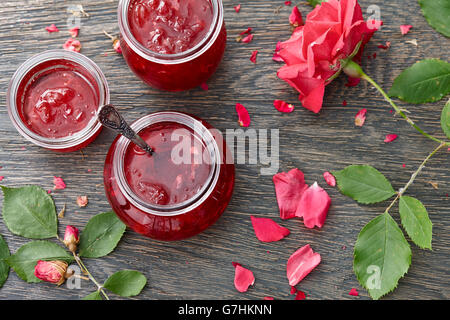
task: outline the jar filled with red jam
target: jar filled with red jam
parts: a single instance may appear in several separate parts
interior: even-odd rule
[[[59,152],[71,152],[85,147],[97,137],[102,127],[97,118],[97,111],[101,105],[109,104],[109,91],[107,81],[98,66],[88,58],[78,53],[64,50],[53,50],[41,53],[31,58],[21,65],[12,78],[9,85],[7,96],[8,111],[13,124],[22,136],[39,146]]]
[[[226,45],[226,32],[223,15],[222,0],[120,0],[118,10],[119,25],[121,37],[120,42],[123,55],[129,67],[138,77],[151,86],[160,89],[170,91],[179,91],[191,89],[206,82],[216,70],[223,57]]]
[[[155,150],[151,156],[124,137],[118,137],[113,143],[106,158],[104,172],[104,183],[107,197],[113,209],[121,220],[135,231],[150,238],[167,241],[180,240],[196,235],[212,225],[223,213],[231,199],[235,176],[235,167],[222,135],[207,123],[184,113],[172,112],[162,112],[145,116],[130,126]]]

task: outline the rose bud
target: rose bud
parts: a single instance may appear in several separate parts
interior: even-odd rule
[[[72,269],[67,272],[68,265],[66,262],[58,260],[56,261],[45,261],[39,260],[35,268],[34,275],[39,279],[48,282],[54,283],[58,285],[58,286],[64,283],[66,279],[70,277],[73,273]]]
[[[68,225],[66,228],[64,237],[64,241],[63,241],[66,246],[71,252],[75,252],[77,250],[77,246],[79,242],[79,230],[76,228],[72,226]]]

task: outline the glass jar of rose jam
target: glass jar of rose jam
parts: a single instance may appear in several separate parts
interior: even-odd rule
[[[145,82],[151,86],[160,89],[170,91],[179,91],[191,89],[207,81],[217,68],[223,57],[226,45],[226,32],[223,15],[222,0],[120,0],[118,8],[118,15],[120,34],[120,42],[124,58],[132,71]]]
[[[97,137],[102,127],[98,121],[96,114],[99,107],[109,103],[109,90],[107,82],[102,72],[96,64],[86,57],[78,53],[64,50],[51,50],[34,56],[21,65],[12,78],[9,85],[7,96],[8,113],[14,125],[22,136],[39,146],[59,152],[71,152],[85,147]]]
[[[130,126],[155,150],[152,157],[124,137],[118,137],[113,143],[106,158],[104,172],[104,184],[107,197],[113,209],[121,220],[136,232],[154,239],[168,241],[184,239],[196,235],[210,226],[221,216],[231,199],[235,176],[235,167],[229,151],[221,134],[207,123],[184,113],[172,112],[160,112],[143,117]]]

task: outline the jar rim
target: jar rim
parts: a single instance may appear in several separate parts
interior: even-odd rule
[[[188,127],[201,139],[210,156],[211,163],[211,167],[209,175],[205,183],[197,194],[183,202],[172,205],[157,205],[146,202],[133,191],[128,182],[125,175],[125,158],[126,152],[131,142],[126,138],[122,136],[118,138],[114,152],[113,159],[113,169],[117,184],[121,192],[129,202],[142,211],[150,214],[162,216],[174,216],[183,214],[191,211],[202,204],[207,199],[214,189],[217,183],[221,170],[222,156],[216,141],[211,133],[200,121],[185,113],[170,111],[158,112],[143,117],[132,123],[130,126],[135,132],[139,132],[148,127],[157,123],[170,122],[180,124]]]
[[[128,9],[131,0],[120,0],[118,7],[118,23],[121,37],[122,37],[130,48],[140,56],[145,59],[156,63],[165,64],[176,64],[188,62],[200,56],[210,48],[219,36],[224,23],[223,5],[222,0],[210,0],[213,6],[213,20],[208,32],[202,41],[192,48],[183,52],[175,54],[163,54],[155,52],[147,48],[138,41],[131,32],[128,21]]]
[[[57,150],[71,148],[79,145],[88,140],[99,131],[102,125],[94,115],[86,127],[72,135],[60,138],[49,138],[41,136],[26,126],[20,116],[17,104],[17,92],[25,77],[32,69],[46,62],[56,60],[63,60],[72,62],[77,64],[84,68],[94,78],[97,83],[99,97],[97,111],[102,105],[110,103],[110,98],[109,87],[106,78],[101,70],[92,60],[81,54],[76,52],[65,50],[50,50],[39,53],[31,57],[22,64],[16,71],[12,77],[9,84],[7,94],[7,103],[8,113],[13,124],[22,136],[37,145],[45,148]]]

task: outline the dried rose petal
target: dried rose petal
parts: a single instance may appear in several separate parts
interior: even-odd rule
[[[121,48],[120,41],[117,39],[113,41],[113,47],[115,51],[119,54],[122,54],[122,50]]]
[[[86,207],[88,203],[88,197],[86,196],[78,196],[76,201],[78,206],[81,207]]]
[[[389,134],[387,135],[386,136],[384,142],[387,143],[388,143],[392,142],[398,138],[398,135],[396,134]]]
[[[294,218],[299,204],[302,196],[304,192],[308,187],[304,180],[304,174],[299,169],[295,168],[287,173],[283,172],[277,174],[273,176],[273,181],[275,186],[276,196],[278,204],[280,211],[280,215],[281,219],[287,219]]]
[[[74,38],[78,37],[79,32],[80,28],[81,27],[75,27],[71,29],[70,28],[69,33],[70,33],[72,38]]]
[[[364,125],[366,118],[367,109],[364,108],[357,113],[355,117],[355,125],[361,127]]]
[[[66,228],[63,242],[66,246],[71,252],[75,252],[77,248],[77,246],[80,240],[79,235],[79,230],[75,227],[68,225]]]
[[[57,32],[59,32],[59,29],[55,26],[57,25],[53,24],[44,28],[50,33]]]
[[[77,40],[72,38],[69,38],[63,45],[63,49],[76,52],[80,52],[82,47],[80,41]]]
[[[254,284],[255,280],[253,273],[249,270],[245,268],[240,265],[236,265],[235,270],[235,275],[234,284],[236,289],[240,292],[245,292],[247,291],[249,286]]]
[[[209,89],[209,87],[207,83],[202,83],[200,87],[201,87],[201,89],[205,90],[203,91],[208,91]]]
[[[299,249],[290,256],[287,263],[287,277],[289,281],[289,285],[294,286],[296,285],[314,269],[321,261],[321,257],[319,253],[314,253],[309,244],[308,244],[303,247]]]
[[[249,27],[244,31],[239,34],[242,36],[246,34],[250,34],[252,30],[252,29],[253,28]]]
[[[358,289],[352,288],[349,293],[349,295],[354,296],[358,296],[359,294],[357,290]]]
[[[387,41],[384,46],[383,44],[378,45],[378,48],[386,50],[390,48],[391,44],[391,42]]]
[[[239,118],[238,123],[239,121],[240,126],[244,127],[248,127],[250,125],[251,121],[249,114],[247,110],[242,104],[238,103],[236,105],[236,111],[238,114]]]
[[[236,12],[236,13],[240,13],[239,12],[241,8],[241,4],[238,4],[238,5],[234,7],[234,8]]]
[[[62,190],[66,188],[66,185],[64,181],[61,177],[56,177],[55,175],[53,180],[54,186],[53,190]]]
[[[280,112],[286,113],[290,113],[294,111],[294,105],[290,104],[287,103],[287,102],[280,100],[274,100],[274,107]]]
[[[346,100],[343,100],[342,104],[343,106],[347,106],[347,104],[348,104]]]
[[[271,219],[267,218],[258,218],[251,215],[251,220],[254,231],[256,236],[260,241],[265,242],[271,242],[278,241],[289,235],[290,233],[289,229],[281,226]]]
[[[316,182],[306,190],[303,194],[299,204],[296,216],[303,217],[304,225],[308,228],[313,228],[316,226],[322,228],[327,216],[329,209],[331,205],[331,199],[326,191],[319,186],[317,182]]]
[[[34,275],[40,280],[60,285],[65,282],[66,277],[65,276],[67,271],[68,265],[66,262],[57,260],[55,261],[45,261],[39,260],[36,265],[34,271]]]
[[[298,290],[296,295],[295,300],[305,300],[306,298],[306,296],[304,292],[299,290]]]
[[[292,295],[297,293],[299,291],[293,286],[291,286],[290,294]]]
[[[295,28],[303,25],[303,21],[302,16],[297,6],[294,6],[292,11],[289,17],[289,21],[292,26],[295,27]]]
[[[336,186],[336,180],[334,176],[329,172],[328,171],[323,173],[323,176],[326,182],[329,186],[334,187]]]
[[[409,32],[412,27],[412,25],[401,25],[400,28],[402,35],[406,35],[408,32],[409,34]]]
[[[250,56],[250,61],[256,64],[257,54],[258,56],[258,50],[254,50],[256,51],[253,51],[251,57]]]
[[[274,298],[269,296],[267,296],[262,299],[264,300],[274,300]]]
[[[250,43],[253,39],[254,35],[252,34],[250,34],[248,35],[241,40],[241,42],[246,43]]]

